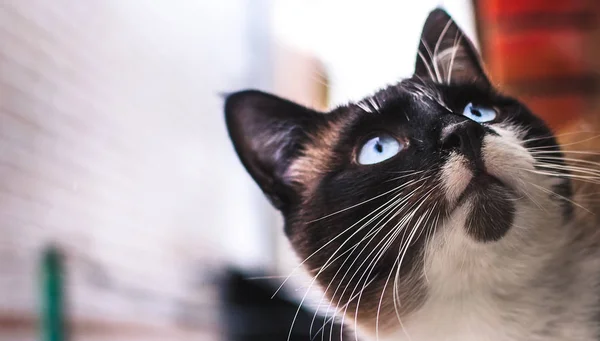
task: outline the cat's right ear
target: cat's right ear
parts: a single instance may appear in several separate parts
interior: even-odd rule
[[[303,145],[308,141],[309,137],[307,133],[321,114],[287,100],[262,92],[254,90],[248,90],[228,95],[225,100],[225,112],[227,128],[237,154],[247,170],[276,208],[284,212],[299,199],[296,186],[287,175],[287,171],[293,161],[301,151]]]

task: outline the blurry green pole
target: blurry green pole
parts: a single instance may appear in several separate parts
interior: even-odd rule
[[[46,341],[65,341],[64,321],[63,290],[64,268],[62,256],[57,248],[51,246],[44,251],[42,263],[42,285],[41,340]]]

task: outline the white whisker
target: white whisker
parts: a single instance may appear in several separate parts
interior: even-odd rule
[[[568,143],[564,144],[561,144],[561,147],[563,147],[578,144],[591,141],[595,139],[600,138],[600,135],[595,135],[595,136],[582,140]],[[544,146],[540,147],[537,147],[529,148],[529,150],[541,150],[551,148],[555,148],[555,146]]]
[[[547,139],[551,139],[560,137],[578,134],[598,134],[598,132],[588,131],[576,131],[574,132],[570,132],[554,135],[549,135],[541,137],[532,138],[521,141],[521,143],[525,143],[543,140]]]
[[[422,61],[427,70],[428,73],[432,80],[435,80],[436,78],[431,69],[427,61],[423,55],[421,51],[418,51],[418,55],[419,57]]]
[[[600,153],[598,152],[584,151],[562,150],[555,150],[551,151],[549,150],[547,151],[531,151],[529,152],[533,155],[555,154],[559,154],[563,153],[568,155],[569,154],[574,154],[587,155],[596,156],[600,155]]]
[[[445,26],[437,40],[434,48],[432,60],[432,63],[436,72],[437,78],[438,83],[442,84],[443,82],[443,78],[439,71],[437,59],[438,59],[438,51],[441,44],[449,28],[452,23],[452,21],[450,18]]]
[[[395,204],[394,209],[394,215],[389,218],[385,223],[381,224],[381,227],[383,227],[389,223],[393,219],[397,217],[402,211],[402,207],[411,199],[413,194],[417,192],[417,191],[425,185],[423,184],[418,187],[408,194],[397,203]],[[379,246],[383,242],[387,239],[389,235],[395,231],[393,229],[385,235],[381,240],[365,258],[365,260],[358,266],[359,270]],[[348,268],[348,269],[338,285],[338,287],[332,296],[333,298],[348,273],[352,267],[353,263]],[[347,288],[345,288],[342,292],[340,296],[340,300],[343,298]],[[349,283],[359,273],[355,273],[348,281]],[[363,277],[366,274],[366,270],[357,282],[360,283]],[[353,295],[357,287],[356,286],[350,295]],[[356,259],[358,261],[358,255]],[[399,208],[397,207],[403,205]],[[377,255],[374,256],[377,257]]]
[[[452,50],[452,54],[451,59],[449,65],[447,81],[447,84],[450,85],[451,83],[452,71],[453,71],[455,56],[456,58],[456,54],[459,49],[460,40],[462,39],[462,33],[459,31],[457,31],[453,45]]]
[[[404,194],[398,192],[394,197],[374,211],[370,213],[373,213],[379,211],[377,214],[365,223],[353,234],[345,241],[342,244],[325,263],[321,268],[313,280],[313,283],[321,272],[322,273],[332,262],[330,262],[332,258],[352,237],[366,226],[383,214],[386,214],[380,221],[380,222],[384,220],[390,213],[385,213],[391,211],[397,204],[398,202],[402,203],[401,202],[406,199],[403,198],[397,199]],[[404,188],[412,184],[427,180],[431,176],[427,176],[416,180],[412,180],[398,187]],[[360,242],[355,245],[356,247],[372,234],[374,236],[370,239],[372,240],[379,230],[375,229],[375,233],[372,231],[364,237]],[[327,292],[332,282],[343,267],[341,266],[336,273],[330,282],[325,292]],[[392,202],[396,199],[396,204],[388,205]],[[335,297],[335,294],[339,288],[339,284],[338,287],[332,296]],[[354,263],[354,261],[348,268],[350,269]],[[344,262],[344,264],[348,260],[348,256]],[[327,317],[328,311],[325,316],[325,318]],[[361,252],[362,253],[364,251],[364,247]],[[387,222],[382,225],[383,227]],[[342,283],[343,279],[339,282]],[[360,220],[361,222],[364,218]],[[379,222],[376,226],[380,224]],[[410,197],[410,194],[407,196]],[[365,246],[369,244],[367,243]],[[314,317],[313,320],[314,323]]]
[[[568,202],[569,202],[586,211],[589,213],[593,214],[594,213],[585,207],[577,203],[572,200],[565,197],[552,191],[545,188],[532,183],[531,185],[548,194],[554,195]]]
[[[421,37],[421,42],[429,56],[431,62],[430,64],[435,74],[435,77],[432,77],[432,81],[441,83],[441,78],[439,74],[439,72],[434,62],[434,55],[430,49],[427,43]],[[424,64],[427,65],[427,63]],[[430,69],[430,67],[427,68]]]
[[[318,277],[327,267],[329,263],[337,254],[343,247],[347,243],[351,240],[353,236],[360,232],[367,224],[363,224],[363,226],[357,230],[344,241],[342,243],[338,248],[329,258],[313,278],[310,284],[300,302],[293,319],[288,336],[288,341],[291,338],[293,327],[298,316],[302,306],[306,299],[310,290],[316,281]],[[368,217],[372,214],[376,213],[379,210],[377,209],[372,212],[368,214],[357,222],[347,229],[343,231],[331,240],[314,252],[302,262],[299,266],[300,266],[304,263],[311,257],[328,245],[334,240]],[[282,287],[283,283],[277,290],[273,296],[273,298]],[[286,280],[286,282],[289,278],[289,275]]]

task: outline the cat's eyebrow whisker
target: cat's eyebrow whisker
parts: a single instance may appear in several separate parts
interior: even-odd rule
[[[437,90],[433,88],[428,84],[429,82],[424,80],[416,74],[415,76],[420,82],[414,81],[406,84],[405,87],[409,93],[411,93],[413,97],[417,97],[422,102],[424,97],[436,103],[451,113],[452,111],[444,102]],[[435,78],[433,81],[435,82]]]
[[[378,112],[379,112],[381,108],[381,106],[378,101],[376,97],[370,97],[369,99],[368,97],[368,101],[377,113]]]
[[[354,104],[359,107],[362,110],[368,113],[373,113],[373,111],[369,106],[368,104],[363,101],[361,101]]]
[[[362,110],[368,113],[376,113],[380,112],[381,106],[376,98],[377,97],[372,96],[370,97],[355,103],[355,105],[359,107]]]

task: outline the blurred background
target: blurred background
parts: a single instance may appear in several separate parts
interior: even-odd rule
[[[592,128],[597,116],[600,62],[600,3],[593,0],[450,0],[446,1],[240,0],[92,0],[82,1],[4,0],[0,4],[0,341],[50,340],[286,340],[298,306],[311,282],[295,269],[298,263],[282,235],[281,221],[239,163],[226,134],[221,93],[257,87],[320,110],[360,98],[412,74],[421,26],[430,10],[443,5],[480,48],[493,81],[505,91],[519,97],[550,123],[557,132]],[[310,340],[309,330],[315,307],[320,307],[320,296],[311,290],[291,334],[291,340]],[[288,275],[290,279],[272,300],[272,295]]]

